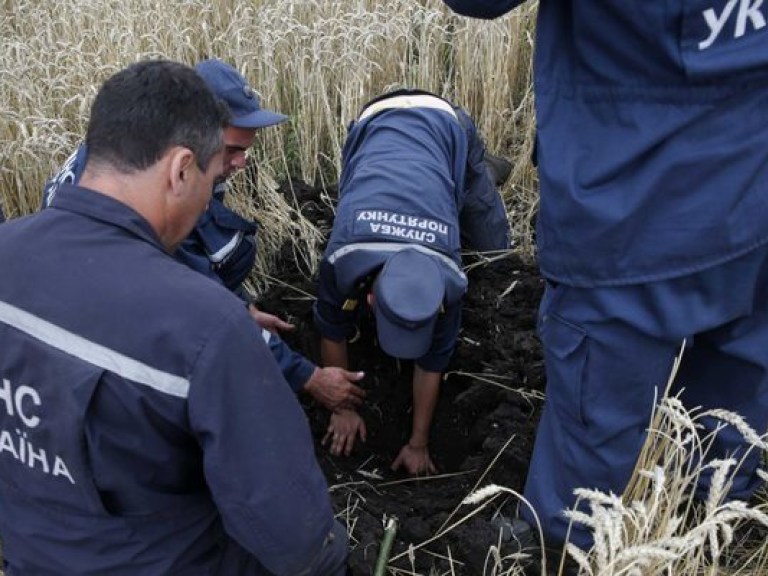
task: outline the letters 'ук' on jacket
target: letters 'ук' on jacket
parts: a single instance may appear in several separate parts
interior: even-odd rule
[[[768,2],[699,0],[671,1],[539,0],[536,35],[535,82],[538,136],[538,161],[541,189],[537,236],[539,262],[545,276],[567,284],[582,286],[628,284],[683,275],[733,259],[768,241]],[[445,0],[457,12],[478,17],[495,17],[518,5],[519,1]]]
[[[123,204],[95,192],[67,185],[47,210],[0,225],[0,268],[11,281],[0,282],[0,527],[8,574],[78,575],[263,574],[257,560],[272,573],[292,576],[302,573],[317,556],[334,521],[325,480],[317,464],[306,419],[242,303],[228,291],[168,256],[145,220]]]
[[[438,320],[432,347],[426,356],[416,360],[423,369],[440,372],[447,366],[460,325],[460,302],[468,284],[461,268],[461,246],[481,250],[502,250],[509,247],[508,224],[503,204],[483,160],[485,149],[472,121],[464,111],[433,95],[415,91],[400,91],[385,95],[368,104],[359,120],[351,125],[343,151],[339,202],[330,239],[321,266],[315,319],[322,336],[337,341],[354,334],[354,313],[342,310],[343,303],[354,294],[360,280],[378,269],[394,251],[414,246],[432,256],[442,269],[446,285],[445,310]],[[409,97],[406,107],[388,107],[390,98]],[[368,115],[365,111],[373,108],[381,111]]]

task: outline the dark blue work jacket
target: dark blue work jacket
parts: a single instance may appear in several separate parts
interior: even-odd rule
[[[8,574],[82,575],[259,574],[265,571],[292,576],[302,573],[317,556],[334,520],[325,480],[317,464],[306,418],[285,382],[257,327],[239,300],[228,291],[167,255],[147,222],[128,207],[106,196],[66,184],[47,210],[0,226],[0,267],[9,281],[0,282],[0,527]]]
[[[685,275],[732,259],[768,242],[768,3],[706,0],[669,1],[539,0],[535,68],[539,168],[541,191],[537,236],[540,266],[547,278],[582,287],[630,284]],[[458,12],[475,17],[495,17],[522,3],[517,0],[444,0]]]
[[[256,240],[257,224],[243,218],[226,206],[224,200],[227,188],[226,181],[216,185],[206,211],[202,214],[193,230],[177,250],[174,256],[193,269],[221,283],[248,303],[250,298],[242,286],[253,267],[256,256]],[[264,335],[289,384],[294,391],[300,391],[315,369],[315,365],[307,359],[294,351],[277,335],[264,331]],[[62,184],[77,184],[85,168],[87,157],[87,147],[82,143],[62,166],[58,173],[45,184],[43,204],[46,208],[56,195]]]
[[[461,245],[480,250],[502,250],[509,247],[508,224],[503,204],[483,160],[485,149],[472,121],[464,111],[432,95],[414,91],[401,91],[378,98],[365,107],[360,119],[351,125],[343,151],[339,201],[331,235],[321,264],[315,320],[323,337],[338,341],[354,335],[356,310],[352,310],[347,300],[364,306],[367,281],[394,251],[414,247],[433,257],[443,271],[446,290],[444,309],[436,326],[432,347],[417,363],[423,368],[432,371],[442,371],[447,367],[460,326],[461,299],[467,288],[467,279],[461,268]],[[397,96],[414,96],[430,98],[425,102],[438,106],[388,107],[382,104]],[[373,106],[381,106],[381,111],[367,116],[365,112]]]

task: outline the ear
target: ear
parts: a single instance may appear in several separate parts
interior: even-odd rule
[[[169,157],[169,178],[171,185],[171,190],[173,195],[181,195],[191,180],[191,175],[190,171],[195,168],[195,154],[189,149],[181,146],[172,148],[168,153]]]
[[[374,304],[374,295],[372,291],[368,291],[366,295],[366,299],[367,303],[370,308],[373,308]]]

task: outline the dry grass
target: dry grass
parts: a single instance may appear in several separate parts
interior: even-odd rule
[[[213,3],[200,0],[81,0],[67,4],[36,0],[1,0],[0,25],[0,196],[11,218],[37,210],[44,182],[76,146],[85,131],[90,104],[102,80],[134,60],[161,56],[193,64],[204,57],[217,56],[235,64],[261,93],[267,105],[291,115],[289,124],[264,131],[252,159],[259,167],[258,183],[241,177],[234,204],[262,222],[264,248],[273,249],[285,238],[295,238],[296,255],[309,271],[316,265],[317,233],[311,223],[294,224],[286,215],[290,207],[274,193],[274,184],[292,174],[313,185],[328,186],[336,183],[346,126],[364,102],[384,90],[399,86],[421,87],[442,94],[465,106],[473,114],[491,150],[515,161],[513,176],[503,189],[521,251],[532,255],[530,223],[537,199],[536,175],[529,161],[533,137],[531,82],[532,33],[535,4],[492,23],[456,17],[438,0],[360,0],[344,2],[329,0],[219,0]],[[258,272],[268,272],[272,255],[263,249]]]

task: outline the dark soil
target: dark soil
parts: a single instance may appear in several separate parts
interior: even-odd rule
[[[543,394],[544,376],[540,347],[535,332],[536,309],[544,286],[535,266],[512,254],[491,264],[467,260],[470,287],[464,301],[462,329],[450,367],[445,377],[431,429],[431,454],[441,473],[437,477],[416,479],[390,471],[390,465],[409,435],[411,423],[411,362],[400,362],[382,353],[375,343],[375,331],[371,325],[361,326],[361,338],[349,346],[351,368],[366,371],[362,385],[369,393],[361,412],[369,431],[366,444],[358,444],[350,457],[332,457],[320,442],[328,422],[328,412],[306,398],[302,398],[315,439],[318,459],[326,475],[339,519],[347,523],[351,536],[350,566],[354,575],[373,574],[387,518],[395,517],[399,523],[390,558],[397,558],[390,564],[410,574],[483,575],[490,547],[499,544],[499,531],[490,521],[496,512],[513,517],[519,501],[502,493],[475,515],[465,518],[479,506],[459,504],[475,489],[493,483],[522,492]],[[319,363],[319,336],[312,322],[311,301],[289,287],[277,284],[263,295],[259,306],[297,324],[295,332],[284,335],[288,344]],[[294,182],[292,191],[285,187],[291,203],[297,204],[304,215],[327,232],[334,213],[321,202],[318,191]],[[302,276],[288,246],[273,275],[289,285],[314,295],[315,281]],[[458,526],[424,545],[448,526],[464,519]],[[409,546],[418,547],[411,560],[407,551]],[[502,545],[501,556],[510,550]]]

